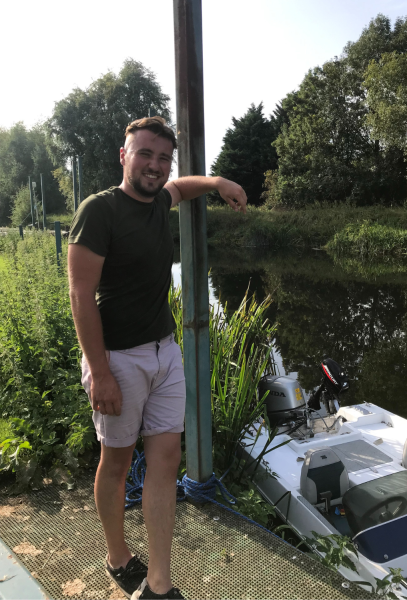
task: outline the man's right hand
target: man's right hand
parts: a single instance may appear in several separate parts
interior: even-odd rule
[[[122,393],[119,385],[117,381],[109,370],[101,375],[92,376],[92,381],[90,391],[91,403],[94,411],[99,411],[103,415],[118,416],[121,414],[122,398]]]

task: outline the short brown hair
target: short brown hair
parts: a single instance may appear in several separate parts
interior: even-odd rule
[[[160,136],[169,139],[172,143],[175,150],[177,147],[177,141],[174,132],[171,127],[168,126],[163,118],[159,116],[154,116],[135,120],[128,125],[125,132],[126,139],[128,135],[136,133],[139,129],[147,129]]]

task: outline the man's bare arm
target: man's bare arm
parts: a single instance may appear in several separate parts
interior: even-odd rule
[[[221,196],[229,205],[234,210],[238,212],[241,210],[244,214],[246,211],[247,197],[242,187],[234,182],[220,177],[191,176],[187,177],[183,177],[167,183],[165,187],[170,192],[172,199],[172,208],[180,202],[184,200],[190,200],[208,192],[217,190]]]
[[[120,388],[110,370],[106,355],[100,315],[95,298],[95,294],[99,283],[104,262],[104,258],[94,253],[85,246],[78,244],[70,244],[68,250],[68,265],[71,306],[76,329],[79,341],[88,363],[92,375],[91,394],[91,401],[94,410],[100,410],[101,414],[120,415],[122,397]]]

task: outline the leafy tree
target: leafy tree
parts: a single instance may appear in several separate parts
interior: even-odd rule
[[[281,104],[287,113],[288,123],[284,124],[275,144],[279,159],[279,173],[268,173],[266,183],[271,204],[281,203],[290,206],[303,206],[314,202],[329,203],[348,201],[358,205],[380,203],[392,204],[404,202],[407,190],[405,165],[402,151],[394,145],[386,151],[371,134],[371,127],[367,119],[369,108],[363,83],[369,62],[394,49],[407,51],[407,20],[398,19],[392,31],[389,19],[380,14],[363,32],[359,40],[346,46],[342,56],[309,71],[297,92],[288,95]]]
[[[264,174],[271,164],[277,164],[277,156],[271,145],[276,137],[275,131],[278,127],[279,119],[283,118],[284,110],[280,107],[281,114],[276,115],[270,121],[263,116],[263,104],[261,103],[256,107],[253,103],[241,119],[232,118],[233,127],[228,129],[223,139],[223,148],[211,168],[211,176],[221,176],[239,183],[245,190],[250,204],[259,205],[261,201],[261,195],[263,190]],[[209,200],[213,202],[221,202],[220,196],[216,191],[208,195]]]
[[[22,199],[25,193],[20,190],[27,185],[28,176],[33,175],[40,190],[40,173],[43,173],[44,189],[48,211],[64,210],[64,201],[52,172],[55,168],[48,154],[45,133],[41,124],[28,131],[23,123],[19,122],[10,129],[0,129],[0,225],[9,225],[15,199],[18,195],[18,204],[21,209],[22,205]],[[29,203],[26,215],[30,210]]]
[[[363,31],[359,39],[355,42],[348,42],[344,49],[343,56],[350,68],[358,73],[363,73],[367,68],[371,60],[379,61],[383,53],[394,52],[405,52],[407,48],[407,19],[397,18],[392,30],[390,19],[382,14],[379,14],[376,18],[371,20],[369,24]]]
[[[75,155],[84,155],[84,180],[85,196],[120,183],[122,176],[122,168],[119,161],[119,150],[123,143],[125,127],[133,120],[147,116],[150,107],[155,107],[156,113],[170,121],[170,112],[168,107],[169,97],[163,94],[154,74],[137,61],[128,58],[117,76],[110,71],[95,81],[85,91],[77,87],[64,99],[56,103],[53,115],[47,123],[50,148],[59,166],[67,162],[69,158]]]
[[[27,223],[31,223],[31,207],[29,186],[25,185],[20,188],[14,198],[11,215],[11,223],[13,226],[17,226],[21,224],[26,225]]]
[[[59,188],[61,193],[65,198],[67,211],[73,215],[74,211],[74,204],[73,181],[72,174],[66,167],[65,165],[54,170],[53,174],[58,183]]]
[[[366,73],[365,84],[367,91],[367,102],[370,109],[366,122],[372,127],[372,136],[379,140],[387,150],[393,147],[400,148],[406,155],[407,149],[407,54],[384,53],[378,61],[371,61]]]

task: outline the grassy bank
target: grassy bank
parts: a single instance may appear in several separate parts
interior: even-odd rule
[[[394,257],[398,259],[407,255],[407,210],[403,208],[387,208],[379,206],[363,207],[358,208],[342,205],[333,207],[317,206],[299,210],[266,209],[250,207],[246,215],[235,213],[227,207],[209,207],[207,213],[207,225],[208,245],[215,247],[267,247],[272,250],[324,248],[334,255],[364,259]],[[52,230],[54,221],[59,220],[64,229],[69,228],[73,215],[63,215],[49,215],[47,219],[48,227]],[[170,227],[175,240],[179,242],[179,209],[172,209],[170,213]]]
[[[380,222],[374,222],[366,220],[361,223],[359,222],[346,225],[341,231],[337,232],[331,240],[326,244],[327,250],[337,255],[352,256],[357,256],[363,258],[381,258],[387,256],[395,256],[404,257],[407,253],[407,229],[403,227],[399,224],[395,225],[387,225]]]
[[[314,207],[301,210],[266,210],[250,208],[246,215],[235,213],[226,207],[209,207],[207,216],[208,245],[230,247],[234,246],[249,247],[257,247],[266,246],[274,250],[294,248],[304,249],[309,248],[326,248],[337,255],[370,257],[395,255],[400,257],[407,252],[407,210],[400,208],[385,208],[378,206],[359,208],[343,206],[330,208],[322,207]],[[170,222],[174,239],[179,239],[178,210],[170,211]]]

